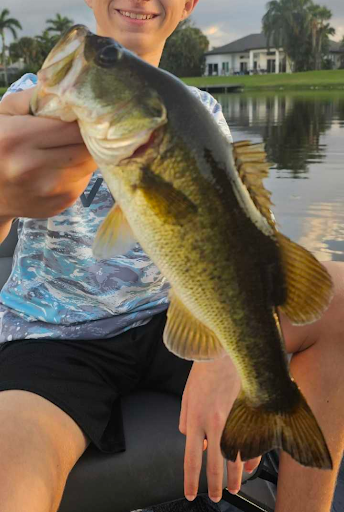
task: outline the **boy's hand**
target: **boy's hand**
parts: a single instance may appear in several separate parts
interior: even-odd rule
[[[186,436],[186,443],[184,469],[184,488],[185,496],[190,500],[194,499],[197,494],[204,446],[207,445],[207,475],[209,496],[215,503],[221,500],[223,488],[223,481],[224,461],[220,448],[221,437],[226,420],[240,389],[240,379],[231,360],[228,356],[213,362],[201,363],[194,363],[187,382],[183,396],[179,430]],[[254,470],[259,463],[260,457],[244,464],[239,460],[235,463],[227,462],[227,484],[229,491],[236,493],[240,489],[243,471],[243,467],[249,472]]]
[[[31,97],[35,88],[7,96],[0,104],[0,219],[9,219],[17,217],[44,218],[54,216],[73,204],[86,188],[92,174],[98,168],[83,142],[77,123],[67,123],[56,120],[40,118],[29,115],[29,106]]]

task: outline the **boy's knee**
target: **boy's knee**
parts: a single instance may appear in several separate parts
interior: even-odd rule
[[[0,393],[0,491],[2,507],[0,511],[22,510],[40,512],[52,512],[57,510],[64,488],[66,480],[70,471],[87,446],[87,440],[77,425],[62,411],[54,405],[36,394],[20,391],[5,391]]]

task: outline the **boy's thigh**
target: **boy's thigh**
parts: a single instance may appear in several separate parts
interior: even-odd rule
[[[27,510],[34,510],[33,506],[42,506],[42,510],[55,510],[61,498],[66,480],[70,471],[87,447],[88,441],[79,426],[68,415],[55,405],[44,398],[31,392],[16,390],[0,391],[0,490],[1,500],[5,509],[8,503],[12,506],[27,506]],[[45,502],[51,507],[46,509]]]
[[[165,311],[155,316],[148,325],[146,336],[149,341],[150,348],[143,378],[139,384],[141,388],[151,389],[174,394],[181,397],[185,387],[192,366],[192,362],[176,356],[167,349],[163,341],[163,334],[167,319],[167,312]]]

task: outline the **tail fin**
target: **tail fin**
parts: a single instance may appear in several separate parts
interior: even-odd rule
[[[241,460],[245,461],[259,456],[273,449],[282,449],[288,453],[301,465],[323,469],[333,469],[332,459],[322,432],[311,410],[300,392],[298,402],[294,408],[287,412],[276,412],[263,406],[252,408],[242,391],[233,406],[222,435],[221,448],[225,458],[232,461],[236,460],[238,452],[240,452]]]

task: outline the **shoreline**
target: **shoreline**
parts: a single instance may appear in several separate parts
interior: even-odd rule
[[[226,85],[241,85],[243,91],[262,90],[276,91],[285,90],[331,90],[344,91],[344,68],[343,70],[323,71],[313,71],[289,74],[284,74],[254,75],[210,77],[194,77],[182,78],[185,84],[200,87],[206,87]]]
[[[324,90],[329,91],[344,91],[344,69],[340,70],[324,71],[313,71],[289,74],[277,74],[244,76],[198,77],[194,77],[180,78],[185,84],[195,86],[199,88],[225,85],[232,86],[242,86],[239,91],[272,91],[295,90],[320,91]],[[0,98],[6,92],[6,87],[0,87]]]

